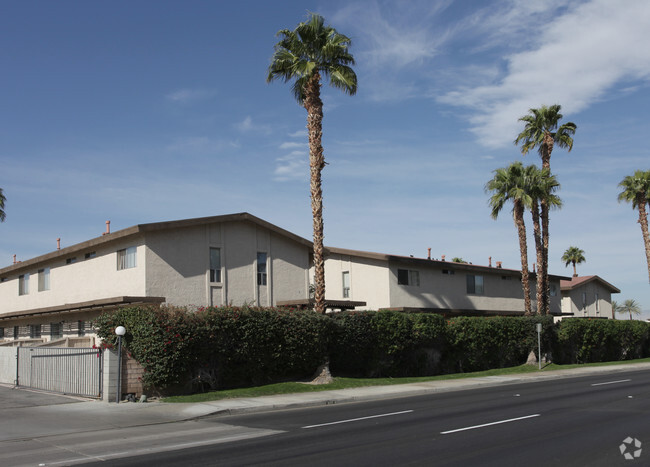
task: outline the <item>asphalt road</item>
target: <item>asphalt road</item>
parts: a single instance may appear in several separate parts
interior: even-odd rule
[[[289,410],[244,416],[202,418],[202,426],[225,424],[256,431],[260,436],[187,449],[112,460],[87,465],[118,466],[156,465],[161,466],[217,465],[222,466],[266,465],[275,466],[445,465],[518,466],[591,466],[650,465],[650,371],[638,371],[505,386],[355,404],[342,404],[312,409]],[[634,456],[630,461],[624,454]]]

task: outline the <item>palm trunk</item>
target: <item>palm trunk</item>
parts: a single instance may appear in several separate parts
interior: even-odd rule
[[[542,263],[540,266],[540,273],[542,276],[543,310],[544,315],[549,314],[550,308],[548,270],[548,259],[549,237],[549,208],[547,200],[541,200],[542,244]]]
[[[537,201],[534,201],[531,210],[533,224],[536,253],[537,262],[536,283],[537,314],[541,315],[544,314],[544,300],[543,296],[544,288],[544,277],[542,273],[543,269],[544,256],[543,255],[543,247],[541,234],[539,205]]]
[[[549,208],[547,200],[542,199],[541,204],[542,238],[543,242],[543,261],[539,268],[542,275],[543,313],[545,315],[550,314],[550,291],[548,275],[548,259],[549,237],[548,227],[549,225]],[[542,168],[548,170],[550,175],[550,159],[554,144],[554,140],[552,134],[548,131],[545,132],[541,150]]]
[[[526,317],[532,314],[531,310],[530,289],[527,253],[526,231],[523,214],[524,214],[524,209],[523,204],[519,201],[515,201],[515,206],[513,212],[514,221],[518,232],[522,269],[522,286],[524,297],[525,313]]]
[[[637,194],[637,200],[636,200],[639,212],[639,219],[638,221],[641,227],[642,232],[644,241],[647,263],[648,267],[649,281],[650,279],[650,235],[648,229],[648,225],[646,209],[646,193],[642,192]]]
[[[324,233],[323,222],[323,204],[322,195],[321,172],[325,165],[322,143],[322,131],[323,105],[320,96],[320,75],[317,71],[305,86],[305,94],[304,105],[308,113],[307,123],[310,151],[310,187],[313,224],[313,239],[315,276],[314,280],[315,290],[315,312],[325,314],[325,286],[323,237]]]

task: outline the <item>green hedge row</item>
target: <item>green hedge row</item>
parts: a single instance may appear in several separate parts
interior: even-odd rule
[[[387,311],[347,312],[326,316],[309,311],[292,311],[244,307],[205,308],[194,311],[170,307],[131,307],[100,315],[94,324],[98,334],[108,347],[115,344],[114,328],[120,324],[127,328],[124,346],[145,369],[144,384],[155,389],[184,384],[186,390],[196,391],[261,384],[284,380],[309,378],[322,363],[329,361],[333,375],[360,377],[421,376],[515,366],[525,362],[531,350],[537,352],[536,323],[542,323],[542,354],[550,354],[555,363],[581,363],[650,357],[650,325],[646,322],[579,319],[566,319],[555,325],[551,317],[460,317],[446,320],[439,315],[423,313],[404,313]]]

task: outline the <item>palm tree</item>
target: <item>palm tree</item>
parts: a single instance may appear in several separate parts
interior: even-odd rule
[[[3,192],[2,188],[0,188],[0,222],[4,222],[6,218],[5,207],[6,198]]]
[[[646,207],[650,193],[650,171],[635,170],[635,175],[627,176],[617,185],[624,190],[618,196],[618,202],[622,201],[631,202],[633,209],[638,209],[639,213],[639,217],[638,222],[641,227],[645,248],[646,256],[648,267],[649,281],[650,279],[650,235],[648,229],[648,225]]]
[[[574,246],[570,246],[564,253],[561,259],[565,264],[565,267],[568,267],[569,263],[573,265],[573,271],[574,269],[573,277],[578,277],[576,269],[576,264],[580,264],[586,261],[583,250],[579,248]]]
[[[517,137],[513,143],[517,145],[522,144],[521,152],[524,156],[532,149],[537,149],[542,161],[542,168],[550,171],[550,159],[552,151],[555,145],[561,148],[567,148],[570,153],[573,146],[573,139],[577,126],[572,122],[568,122],[558,127],[558,123],[563,117],[560,104],[548,106],[543,105],[538,109],[533,108],[529,109],[529,114],[520,118],[525,124],[525,128]],[[548,302],[549,284],[548,280],[549,212],[548,200],[540,199],[543,260],[540,269],[543,276],[543,288],[545,301]]]
[[[323,104],[320,95],[321,75],[329,78],[330,85],[352,95],[357,91],[357,77],[350,65],[354,65],[354,57],[347,51],[352,41],[331,27],[324,25],[324,18],[316,14],[311,14],[307,22],[299,23],[293,32],[287,29],[280,30],[277,34],[281,39],[276,45],[271,64],[268,69],[267,83],[279,78],[286,82],[294,80],[292,90],[295,98],[307,111],[307,123],[310,152],[310,184],[313,224],[315,283],[315,311],[325,314],[325,291],[321,172],[325,165],[322,143]]]
[[[633,299],[625,300],[622,306],[620,306],[619,313],[629,313],[630,319],[632,321],[632,314],[640,315],[641,313],[640,305]]]
[[[616,313],[621,313],[621,310],[622,306],[617,303],[619,302],[613,301],[611,302],[612,314],[612,319],[616,319]]]
[[[544,253],[542,231],[540,224],[540,204],[543,200],[551,208],[558,208],[562,206],[562,200],[553,193],[560,188],[560,185],[555,177],[546,169],[540,169],[533,164],[525,168],[525,175],[527,179],[527,184],[531,198],[531,204],[530,209],[532,216],[537,262],[536,287],[536,295],[538,314],[547,315],[550,311],[548,284],[548,269]]]
[[[522,271],[522,286],[524,298],[525,315],[532,315],[531,307],[529,274],[528,267],[526,233],[524,218],[524,209],[532,203],[527,185],[522,162],[514,162],[507,167],[495,170],[493,179],[486,184],[485,191],[493,193],[488,203],[492,209],[491,215],[495,220],[506,203],[511,200],[513,204],[513,219],[518,232]]]

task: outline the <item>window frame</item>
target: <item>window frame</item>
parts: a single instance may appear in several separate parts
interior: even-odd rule
[[[50,271],[51,271],[50,267],[45,267],[38,270],[38,292],[49,291],[51,286],[50,277]]]
[[[256,263],[257,273],[257,286],[266,286],[268,282],[268,252],[257,252],[257,259]],[[263,265],[263,269],[261,269],[261,265]]]
[[[29,325],[30,339],[42,338],[42,325],[40,324],[31,324]]]
[[[217,247],[209,247],[209,282],[214,283],[222,283],[222,267],[221,252],[221,248]],[[213,252],[217,253],[216,259],[219,261],[214,261]]]
[[[123,249],[117,250],[117,271],[123,270],[137,268],[137,246],[131,246]]]
[[[350,298],[351,287],[350,284],[350,271],[343,271],[342,274],[342,294],[343,298]]]
[[[468,295],[485,295],[485,283],[483,275],[467,274],[466,277],[466,290]],[[477,282],[477,278],[479,279]]]
[[[19,296],[28,295],[29,293],[29,285],[30,273],[24,273],[26,274],[19,275],[19,290],[18,292]]]
[[[402,285],[416,287],[420,287],[420,279],[418,270],[405,269],[397,268],[397,281],[398,285]]]

